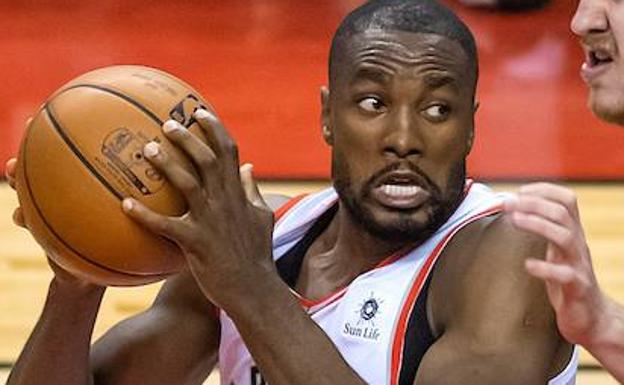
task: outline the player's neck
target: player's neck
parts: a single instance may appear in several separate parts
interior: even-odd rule
[[[332,259],[342,262],[361,271],[366,271],[376,266],[391,255],[407,246],[409,242],[399,243],[394,240],[389,240],[373,235],[359,223],[352,218],[348,211],[341,204],[334,218],[326,230],[320,237],[326,246],[327,253],[332,255]]]
[[[372,235],[354,221],[346,211],[340,207],[328,226],[315,240],[306,253],[296,285],[296,290],[305,297],[311,300],[318,300],[348,285],[357,277],[363,273],[372,269],[406,245],[381,239]]]

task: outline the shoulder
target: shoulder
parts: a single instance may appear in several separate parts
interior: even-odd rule
[[[495,267],[505,270],[510,270],[524,275],[524,261],[527,257],[542,258],[545,256],[547,242],[542,237],[520,230],[513,226],[509,217],[503,214],[498,214],[482,221],[478,221],[472,231],[476,233],[476,242],[472,250],[472,256],[475,264],[486,264],[493,268]],[[522,266],[520,270],[515,269],[518,266]]]
[[[546,244],[544,240],[536,236],[517,230],[503,214],[495,214],[472,223],[457,234],[447,247],[435,270],[430,292],[431,306],[436,329],[444,328],[465,316],[476,316],[480,313],[488,314],[488,319],[495,322],[500,314],[499,307],[508,308],[507,316],[511,315],[513,308],[517,311],[514,316],[516,322],[522,322],[522,318],[534,312],[539,312],[548,316],[541,321],[548,323],[552,311],[548,305],[543,285],[540,281],[530,278],[524,268],[524,261],[528,258],[543,258],[546,251]],[[467,314],[460,313],[459,308]]]
[[[568,361],[572,346],[562,339],[557,330],[554,312],[550,304],[543,282],[529,276],[524,267],[524,261],[528,258],[544,258],[547,247],[545,240],[516,229],[504,215],[497,214],[474,222],[458,233],[448,246],[436,267],[428,295],[428,316],[432,330],[439,341],[445,340],[464,347],[467,352],[482,357],[509,357],[532,356],[546,364],[545,371],[555,375]]]
[[[544,257],[546,249],[546,241],[541,237],[515,228],[508,217],[500,212],[474,222],[468,225],[457,234],[445,250],[445,254],[452,255],[452,259],[475,268],[482,266],[492,269],[524,274],[524,260],[529,257],[538,258]]]

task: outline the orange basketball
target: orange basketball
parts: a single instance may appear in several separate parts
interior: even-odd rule
[[[202,138],[201,130],[191,115],[199,107],[210,108],[194,89],[179,79],[160,70],[139,66],[112,66],[86,73],[63,86],[48,99],[31,121],[21,144],[16,176],[18,197],[28,228],[54,261],[74,275],[99,284],[115,286],[141,285],[159,280],[182,269],[185,261],[178,247],[171,242],[146,230],[124,214],[121,208],[121,200],[132,196],[160,214],[175,216],[183,214],[186,209],[182,196],[143,158],[142,149],[150,140],[160,142],[164,150],[184,163],[185,167],[191,167],[186,158],[162,135],[161,126],[167,119],[174,119]]]

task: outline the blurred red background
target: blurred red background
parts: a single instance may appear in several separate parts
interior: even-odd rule
[[[319,124],[319,87],[326,83],[326,62],[331,36],[343,16],[361,2],[353,0],[243,0],[217,1],[111,0],[105,1],[49,0],[0,2],[0,70],[2,74],[0,121],[0,167],[17,150],[27,117],[32,115],[49,94],[65,82],[90,69],[115,64],[144,64],[169,71],[194,85],[215,107],[240,146],[242,160],[254,162],[256,175],[265,178],[315,179],[329,177],[329,151],[321,140]],[[555,178],[568,179],[610,180],[620,178],[624,170],[624,131],[600,123],[585,107],[586,90],[578,75],[583,56],[577,42],[567,28],[574,6],[567,0],[554,0],[547,8],[534,12],[511,14],[468,9],[449,2],[470,26],[477,37],[481,60],[480,107],[477,116],[477,141],[469,162],[469,172],[476,177],[494,180]]]

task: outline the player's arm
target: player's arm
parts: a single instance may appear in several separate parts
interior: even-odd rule
[[[77,287],[61,286],[56,281],[52,282],[42,316],[12,371],[7,385],[68,384],[154,384],[169,383],[193,385],[202,383],[215,365],[219,338],[219,329],[216,309],[205,299],[188,273],[182,273],[165,283],[153,305],[146,311],[122,322],[108,332],[90,348],[91,335],[104,288],[83,289]]]
[[[92,377],[89,368],[89,346],[95,320],[105,288],[80,281],[59,268],[53,261],[49,262],[55,274],[50,284],[42,314],[17,360],[9,376],[7,385],[68,384],[92,384]],[[6,165],[6,177],[11,188],[15,188],[16,158],[11,158]],[[13,218],[16,225],[26,227],[21,209],[19,207],[14,211]]]
[[[519,190],[517,197],[506,202],[506,210],[513,224],[520,229],[542,236],[549,241],[546,260],[530,259],[526,261],[526,268],[530,274],[544,281],[549,298],[557,314],[557,323],[560,331],[565,338],[572,342],[581,344],[591,352],[619,381],[624,382],[624,309],[601,291],[593,271],[591,257],[582,226],[574,192],[567,188],[547,183],[536,183],[524,186]]]
[[[89,369],[89,346],[95,320],[105,288],[84,284],[75,284],[64,281],[61,277],[55,276],[50,285],[43,311],[37,323],[13,368],[9,376],[7,385],[35,385],[88,384],[92,383],[91,373]]]
[[[219,337],[219,329],[216,309],[205,299],[188,273],[182,273],[166,282],[153,305],[146,311],[120,323],[105,335],[90,349],[91,334],[104,288],[92,286],[84,287],[64,286],[53,279],[42,315],[11,373],[7,385],[68,384],[159,384],[164,383],[187,384],[201,384],[215,364]]]
[[[206,135],[208,146],[175,122],[166,123],[163,128],[168,139],[185,152],[196,167],[196,174],[186,171],[155,143],[146,145],[145,155],[184,196],[190,210],[184,218],[165,217],[150,210],[138,201],[124,200],[124,208],[130,216],[151,230],[176,242],[183,250],[190,270],[205,296],[226,312],[234,322],[246,345],[267,382],[273,385],[364,384],[347,364],[329,338],[302,308],[278,274],[272,256],[273,213],[260,195],[253,181],[250,166],[239,167],[236,146],[214,114],[201,110],[194,114]]]
[[[202,384],[216,363],[220,333],[218,318],[218,311],[203,295],[187,270],[166,281],[154,302],[148,310],[118,324],[110,330],[93,345],[91,359],[95,384],[164,384]]]
[[[51,283],[43,311],[37,324],[10,374],[7,385],[102,384],[159,384],[163,383],[188,384],[201,384],[215,363],[219,334],[216,308],[207,301],[188,272],[184,272],[170,279],[165,283],[153,305],[146,311],[121,323],[110,331],[91,349],[90,345],[93,328],[105,288],[80,281],[58,267],[51,261],[55,275]],[[7,178],[10,185],[14,187],[15,160],[7,162]],[[21,210],[17,209],[14,214],[16,224],[24,226]]]
[[[167,281],[153,304],[147,311],[120,323],[105,334],[93,347],[92,361],[96,384],[133,384],[139,378],[142,384],[201,384],[209,374],[217,361],[218,344],[220,336],[218,309],[208,301],[189,272],[185,272]],[[270,208],[277,209],[289,199],[279,195],[269,195],[264,197]]]
[[[458,253],[453,253],[453,258],[472,249],[476,251],[455,261],[449,276],[435,275],[430,293],[448,297],[433,302],[449,301],[442,308],[432,304],[433,319],[440,336],[425,355],[418,371],[415,385],[446,384],[485,385],[508,384],[545,384],[564,367],[571,354],[571,347],[563,341],[557,332],[553,313],[541,282],[528,276],[523,269],[524,258],[544,255],[545,248],[543,241],[515,230],[502,216],[475,225],[482,227],[474,248],[467,248],[463,242]],[[440,283],[450,289],[440,291]],[[450,247],[458,247],[456,242]]]

